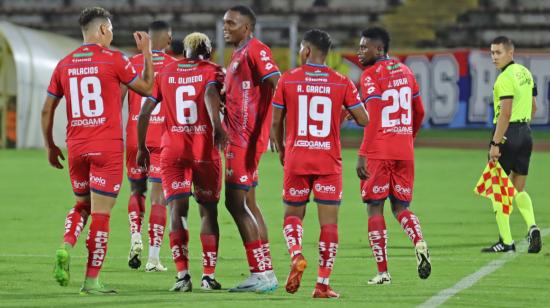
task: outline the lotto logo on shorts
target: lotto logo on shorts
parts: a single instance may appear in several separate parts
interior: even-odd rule
[[[76,189],[81,189],[88,188],[86,187],[90,184],[89,183],[88,181],[84,181],[80,182],[75,180],[73,180],[73,187]]]
[[[210,190],[205,190],[198,187],[195,188],[195,193],[205,196],[212,196],[213,194],[214,193]]]
[[[308,188],[298,189],[294,188],[290,188],[289,190],[289,194],[292,196],[306,196],[310,193],[310,189]]]
[[[248,180],[248,176],[245,175],[240,177],[240,182],[244,183],[245,182]]]
[[[177,189],[188,188],[192,185],[191,184],[190,180],[186,180],[184,181],[173,181],[171,184],[172,189]]]
[[[116,184],[115,186],[114,184],[113,190],[115,191],[119,191],[120,189],[120,184]]]
[[[411,193],[411,188],[409,187],[403,187],[400,185],[396,185],[394,188],[396,192],[397,192],[404,195],[410,195]]]
[[[149,169],[149,172],[154,173],[159,173],[161,172],[161,168],[160,167],[151,165]]]
[[[317,183],[315,186],[315,190],[318,192],[326,193],[330,193],[332,194],[336,193],[336,187],[333,185],[324,185]]]
[[[141,168],[132,168],[134,167],[130,168],[130,173],[133,174],[139,174],[143,171],[142,170]]]
[[[389,187],[389,183],[383,186],[377,186],[375,185],[372,190],[372,192],[376,194],[379,193],[383,193],[387,191],[388,191]]]
[[[105,179],[101,177],[95,176],[91,175],[93,176],[90,176],[90,182],[99,185],[104,186],[106,185],[106,181]]]

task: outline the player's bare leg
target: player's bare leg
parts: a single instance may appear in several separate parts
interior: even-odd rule
[[[201,288],[205,290],[217,290],[221,289],[221,285],[215,278],[215,270],[217,259],[219,240],[219,231],[217,206],[217,202],[206,203],[205,204],[199,203],[199,211],[201,219],[201,226],[200,237],[203,249],[202,253],[203,261],[203,274],[201,280]]]
[[[317,282],[312,296],[315,298],[339,298],[340,295],[332,290],[329,284],[329,278],[333,268],[338,247],[338,218],[339,206],[331,205],[318,204],[318,214],[321,231],[319,241],[319,265]]]
[[[128,260],[128,264],[130,268],[136,269],[141,266],[141,254],[143,250],[143,246],[141,234],[141,231],[143,220],[145,213],[145,196],[147,189],[147,178],[136,180],[130,180],[131,188],[131,194],[128,203],[128,216],[130,228],[131,240],[130,244],[131,244]]]
[[[387,260],[387,231],[385,221],[383,214],[384,204],[384,200],[373,200],[367,204],[368,220],[368,233],[370,245],[373,253],[373,256],[377,264],[377,275],[375,276],[367,282],[370,285],[387,284],[391,283],[391,277],[388,271]]]
[[[251,270],[251,276],[236,287],[229,290],[231,292],[267,292],[272,290],[272,286],[265,274],[264,255],[258,225],[254,216],[246,203],[246,190],[229,188],[226,186],[225,195],[226,199],[225,203],[228,210],[232,216],[239,230],[246,252],[248,263]]]
[[[414,244],[416,253],[418,274],[421,279],[427,279],[431,273],[431,263],[427,245],[423,238],[420,223],[415,214],[408,209],[408,204],[400,201],[392,197],[392,211],[394,216],[395,216],[405,232]]]
[[[255,188],[253,185],[247,193],[246,198],[246,202],[247,206],[253,214],[257,224],[260,235],[261,243],[263,249],[264,255],[264,263],[266,274],[268,278],[271,282],[274,288],[278,288],[278,281],[274,273],[272,264],[272,260],[270,250],[270,244],[269,244],[267,227],[264,220],[259,204],[256,200],[255,192]]]
[[[56,251],[56,261],[54,269],[54,277],[61,286],[67,286],[70,279],[70,251],[74,246],[86,223],[91,212],[91,204],[89,195],[83,196],[75,196],[75,204],[68,214],[65,221],[65,232],[62,246]]]
[[[302,224],[306,211],[306,204],[298,206],[285,206],[285,213],[283,227],[283,231],[291,258],[290,272],[287,278],[285,288],[287,292],[293,294],[298,290],[300,285],[302,276],[307,266],[307,262],[302,253],[302,241],[303,229]]]
[[[116,291],[106,288],[100,283],[98,278],[107,252],[109,232],[109,224],[111,211],[115,204],[116,198],[92,192],[91,195],[91,222],[88,237],[86,244],[88,249],[88,260],[87,264],[86,277],[80,292],[82,294],[116,294]]]
[[[151,192],[150,196],[151,202],[151,207],[148,230],[149,236],[149,250],[148,261],[145,267],[146,272],[162,272],[168,269],[160,263],[160,250],[164,237],[166,222],[166,212],[167,214],[166,203],[162,187],[162,183],[158,182],[151,182]]]
[[[171,222],[170,241],[170,245],[172,252],[173,259],[175,263],[177,271],[177,279],[175,285],[169,290],[177,292],[188,292],[192,291],[192,286],[190,274],[189,275],[188,248],[189,236],[187,220],[188,216],[189,200],[188,196],[183,198],[175,199],[170,202],[171,215],[170,216]]]
[[[536,224],[532,202],[530,197],[528,193],[524,190],[525,188],[527,177],[526,175],[520,175],[512,171],[510,175],[512,182],[518,193],[514,199],[519,210],[526,224],[528,232],[527,237],[529,244],[528,253],[536,253],[540,252],[542,245],[542,241],[540,231]]]

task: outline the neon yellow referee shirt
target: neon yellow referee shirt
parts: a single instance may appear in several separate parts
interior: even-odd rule
[[[494,116],[493,123],[496,124],[499,114],[500,116],[501,105],[500,101],[504,99],[513,99],[512,108],[512,112],[510,122],[531,122],[532,104],[532,98],[537,95],[536,85],[530,72],[524,65],[517,64],[512,61],[504,67],[495,82],[493,90],[494,108]]]

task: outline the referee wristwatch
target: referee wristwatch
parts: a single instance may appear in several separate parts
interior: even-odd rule
[[[490,141],[490,146],[494,146],[499,147],[503,145],[506,140],[506,137],[503,137],[501,141],[499,142],[498,143],[493,140]]]

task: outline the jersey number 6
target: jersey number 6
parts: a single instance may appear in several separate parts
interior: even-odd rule
[[[178,123],[184,125],[192,125],[196,123],[198,118],[197,105],[195,101],[191,100],[184,100],[184,94],[193,98],[196,94],[195,86],[187,85],[185,86],[181,86],[176,89],[176,114]]]

